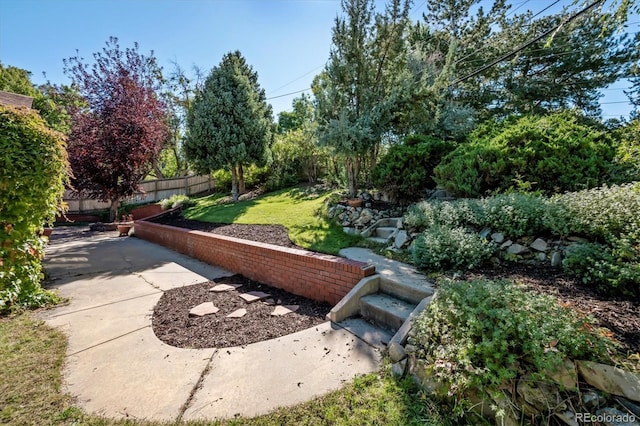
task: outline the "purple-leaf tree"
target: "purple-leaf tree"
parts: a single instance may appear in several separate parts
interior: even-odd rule
[[[94,63],[86,64],[83,59],[77,56],[64,60],[65,72],[71,79],[87,103],[81,107],[71,109],[72,127],[68,143],[69,160],[73,174],[72,186],[78,194],[110,203],[110,220],[115,220],[122,199],[132,195],[136,192],[142,179],[146,176],[169,134],[165,108],[158,95],[162,80],[161,70],[151,52],[150,56],[139,54],[137,42],[132,49],[121,50],[116,37],[110,37],[102,51],[94,54]]]

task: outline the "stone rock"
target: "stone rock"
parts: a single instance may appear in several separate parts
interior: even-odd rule
[[[592,386],[607,393],[620,396],[636,402],[640,402],[640,375],[629,372],[612,366],[586,361],[576,361],[579,373],[586,382]]]
[[[189,316],[203,316],[217,313],[220,309],[214,306],[213,302],[205,302],[192,308],[189,312]]]
[[[598,421],[602,424],[609,426],[640,426],[640,423],[636,417],[632,414],[630,414],[611,407],[607,407],[596,411],[596,416]]]
[[[268,298],[264,300],[264,303],[269,306],[273,306],[277,304],[273,298]]]
[[[414,353],[417,351],[417,347],[413,345],[409,344],[408,344],[404,346],[404,349],[407,354]]]
[[[542,252],[539,252],[535,254],[535,258],[540,261],[545,261],[547,258],[546,254]]]
[[[479,235],[482,239],[486,239],[490,236],[491,232],[491,229],[489,228],[485,228],[480,231]]]
[[[566,358],[555,370],[548,371],[549,377],[552,380],[561,387],[561,391],[562,390],[578,391],[578,377],[575,365],[573,361]]]
[[[492,234],[491,233],[491,238],[494,242],[498,244],[502,244],[503,243],[505,239],[504,234],[500,233],[501,232],[497,232]]]
[[[210,292],[225,292],[237,289],[238,288],[242,286],[239,284],[219,284],[209,289]]]
[[[389,344],[388,349],[388,353],[390,358],[394,363],[403,360],[407,355],[402,345],[394,341]]]
[[[596,392],[592,390],[588,390],[582,393],[582,402],[586,407],[591,409],[595,409],[599,408],[602,404],[606,403],[606,399],[604,398]]]
[[[282,316],[296,311],[299,309],[299,305],[279,305],[281,306],[276,306],[274,310],[271,314],[271,316]]]
[[[527,403],[536,410],[538,414],[544,413],[550,407],[556,407],[562,400],[557,388],[544,382],[534,381],[530,375],[526,375],[518,380],[517,389],[518,395]],[[533,415],[537,413],[529,413]]]
[[[500,249],[503,250],[513,245],[513,242],[510,240],[506,240],[500,247]]]
[[[353,227],[350,227],[346,226],[348,227],[343,227],[343,232],[346,234],[353,235],[357,235],[358,233],[357,229]]]
[[[556,251],[553,251],[551,255],[551,266],[554,267],[558,267],[562,265],[562,255],[560,252]]]
[[[246,293],[240,294],[240,297],[248,303],[252,303],[259,300],[269,297],[270,295],[266,293],[258,291],[254,291]]]
[[[369,223],[370,223],[373,218],[373,214],[371,210],[367,208],[366,208],[361,211],[361,212],[359,217],[356,222],[356,225],[365,225]]]
[[[226,316],[228,318],[240,318],[246,315],[247,314],[247,310],[243,308],[241,308],[231,313]]]
[[[533,249],[540,252],[545,252],[549,250],[549,247],[545,240],[544,240],[540,238],[536,238],[530,246]]]
[[[616,397],[615,400],[626,409],[633,413],[639,420],[640,418],[640,405],[632,403],[632,402],[624,398],[620,397]]]
[[[392,370],[393,374],[399,377],[403,376],[405,374],[405,370],[407,367],[408,359],[404,359],[400,361],[392,364]]]
[[[580,426],[576,419],[576,416],[574,412],[570,411],[564,411],[560,412],[556,412],[554,413],[557,418],[558,418],[566,424],[570,426]]]
[[[407,243],[409,239],[407,231],[403,230],[399,230],[396,235],[394,243],[396,248],[400,249]]]
[[[567,239],[568,241],[580,243],[582,242],[586,242],[589,241],[585,238],[580,237],[576,236],[569,236]]]
[[[515,243],[517,244],[513,244],[508,247],[507,252],[513,254],[517,255],[526,253],[529,251],[528,248],[522,245]]]

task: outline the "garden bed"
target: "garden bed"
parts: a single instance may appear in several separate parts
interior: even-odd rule
[[[240,275],[235,275],[210,282],[173,289],[164,293],[154,309],[152,326],[157,338],[170,345],[183,348],[222,348],[245,345],[276,338],[310,328],[326,321],[325,316],[332,307],[326,303],[321,303],[255,282]],[[189,315],[190,308],[205,302],[211,302],[221,310],[214,314],[200,317]],[[260,291],[268,293],[274,304],[261,301],[254,302],[249,304],[239,297],[241,292]],[[271,315],[276,305],[295,305],[299,307],[296,311],[282,316]],[[238,284],[242,285],[235,290],[217,293],[208,290],[217,284]],[[247,313],[242,318],[227,318],[227,315],[239,309],[246,309]]]

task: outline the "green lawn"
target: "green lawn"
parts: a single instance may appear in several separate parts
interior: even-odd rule
[[[51,328],[28,312],[0,318],[0,424],[19,425],[131,425],[147,426],[190,425],[346,425],[447,425],[446,415],[408,380],[400,381],[390,374],[385,366],[381,372],[360,377],[337,391],[303,404],[278,410],[270,414],[250,419],[242,418],[212,422],[173,422],[165,423],[141,421],[107,419],[87,414],[75,406],[71,397],[62,392],[62,367],[67,344],[65,336],[59,331]],[[117,392],[117,389],[105,389],[105,392]]]
[[[184,214],[187,218],[203,221],[221,223],[256,224],[279,224],[284,226],[288,229],[290,238],[295,244],[313,251],[335,254],[342,248],[360,244],[363,238],[343,233],[341,227],[318,214],[330,193],[316,194],[308,194],[301,188],[290,188],[266,194],[255,199],[231,204],[219,204],[220,195],[213,195],[195,200],[197,205],[187,210]]]

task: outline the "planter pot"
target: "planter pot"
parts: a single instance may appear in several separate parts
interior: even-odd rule
[[[351,207],[362,207],[364,203],[364,200],[360,198],[352,198],[347,200],[347,204]]]
[[[119,232],[119,236],[121,237],[124,236],[128,236],[129,233],[131,229],[135,225],[131,224],[118,224],[117,227],[117,231]]]

